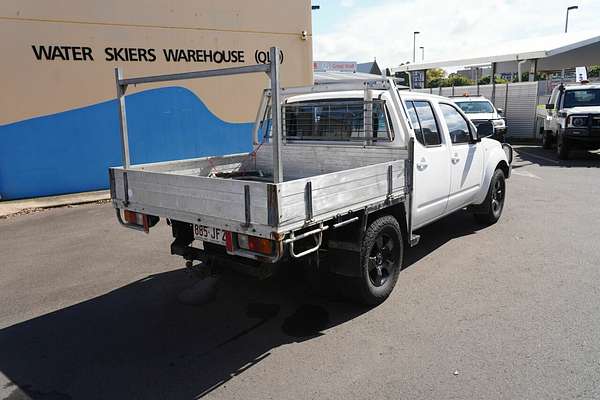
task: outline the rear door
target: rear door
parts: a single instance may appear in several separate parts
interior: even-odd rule
[[[471,131],[472,127],[467,118],[453,104],[440,102],[439,105],[444,122],[444,129],[447,137],[450,141],[450,164],[452,173],[450,193],[447,208],[449,212],[471,204],[481,188],[483,177],[484,156],[483,151],[483,146],[478,145],[478,143],[472,143]]]
[[[414,193],[413,224],[415,228],[422,226],[429,222],[438,218],[443,215],[446,209],[450,187],[451,173],[450,166],[450,158],[448,145],[442,136],[441,125],[430,102],[423,100],[409,100],[405,102],[408,114],[415,133],[415,169],[414,173],[415,187]]]

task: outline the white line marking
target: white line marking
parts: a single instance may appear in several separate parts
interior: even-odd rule
[[[514,168],[512,171],[512,174],[521,176],[533,178],[538,179],[542,179],[542,178],[530,172],[526,171],[520,171],[522,170],[516,171]]]
[[[519,149],[517,149],[517,153],[522,153],[532,157],[541,159],[546,161],[551,162],[555,164],[559,164],[559,161],[554,160],[546,157],[537,155],[529,152],[523,151]]]

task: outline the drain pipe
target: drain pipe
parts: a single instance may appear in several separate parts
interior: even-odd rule
[[[518,82],[522,82],[522,65],[529,60],[525,59],[518,62]]]

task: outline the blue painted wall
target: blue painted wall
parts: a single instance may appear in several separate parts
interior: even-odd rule
[[[0,197],[4,200],[61,194],[104,189],[108,187],[108,166],[122,165],[118,121],[118,108],[116,99],[95,105],[0,126]],[[220,155],[251,150],[251,123],[227,123],[215,116],[193,92],[181,87],[168,87],[141,92],[126,97],[131,157],[133,163],[142,163],[198,157],[208,155]]]

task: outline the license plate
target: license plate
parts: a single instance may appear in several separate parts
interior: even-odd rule
[[[226,241],[225,237],[226,231],[221,229],[202,225],[194,224],[194,233],[195,239],[213,243],[225,246],[226,245]]]

